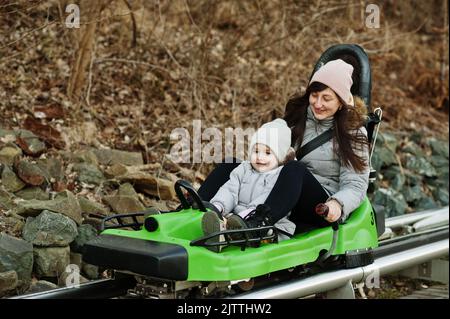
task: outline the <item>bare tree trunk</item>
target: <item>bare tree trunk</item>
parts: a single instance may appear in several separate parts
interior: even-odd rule
[[[95,34],[100,14],[103,8],[103,1],[80,0],[80,14],[81,26],[79,30],[77,30],[78,34],[77,40],[78,44],[75,54],[75,58],[71,68],[71,73],[69,81],[67,94],[72,100],[77,101],[80,99],[85,84],[86,76],[86,72],[91,62],[95,39]]]

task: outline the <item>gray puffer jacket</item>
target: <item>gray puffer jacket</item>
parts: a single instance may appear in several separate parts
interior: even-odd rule
[[[302,158],[300,162],[303,162],[329,195],[340,203],[343,208],[343,215],[342,219],[345,220],[350,214],[354,210],[361,204],[365,197],[368,186],[369,170],[368,165],[362,173],[355,172],[354,168],[343,166],[333,151],[333,144],[332,139],[317,148]],[[331,127],[334,123],[334,119],[327,119],[319,121],[315,118],[310,106],[307,108],[307,118],[302,145],[304,145]],[[368,164],[369,152],[366,146],[363,150],[354,149],[358,155],[363,157]],[[365,128],[361,126],[360,131],[367,136],[367,132]],[[297,150],[299,146],[295,144],[294,148]]]
[[[230,173],[230,178],[219,190],[210,202],[217,205],[218,203],[223,209],[222,215],[226,216],[231,213],[238,214],[247,209],[254,208],[258,205],[264,203],[272,189],[276,181],[283,166],[280,166],[270,171],[261,173],[253,169],[249,161],[244,161]],[[284,217],[277,222],[274,226],[294,235],[295,228],[295,224]],[[288,238],[284,235],[279,235],[279,241]]]

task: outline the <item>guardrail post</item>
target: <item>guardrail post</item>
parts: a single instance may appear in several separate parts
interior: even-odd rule
[[[355,294],[352,282],[352,280],[348,280],[344,285],[333,290],[327,291],[324,295],[326,299],[355,299]]]
[[[399,272],[399,275],[405,276],[410,278],[427,280],[439,282],[446,284],[450,283],[449,282],[449,263],[448,256],[442,258],[437,258],[403,270]]]

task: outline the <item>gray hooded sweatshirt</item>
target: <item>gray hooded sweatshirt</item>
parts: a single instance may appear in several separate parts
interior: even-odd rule
[[[218,204],[223,207],[223,215],[226,216],[232,213],[238,214],[243,211],[250,208],[256,208],[256,206],[265,202],[275,183],[283,166],[280,166],[268,172],[259,172],[253,169],[249,161],[244,161],[230,173],[230,179],[224,184],[210,201],[212,204]],[[284,217],[277,222],[274,226],[291,234],[294,234],[295,228],[295,224]],[[289,238],[284,235],[279,235],[279,241]]]
[[[367,165],[366,169],[360,173],[356,172],[353,168],[342,165],[339,159],[333,151],[333,143],[331,139],[317,148],[302,158],[301,160],[330,196],[330,199],[336,199],[341,205],[343,209],[342,220],[346,219],[352,211],[359,207],[365,197],[368,186],[369,173],[370,169]],[[322,120],[318,120],[315,118],[310,105],[307,110],[307,118],[302,145],[303,146],[314,138],[330,128],[334,123],[334,118]],[[361,150],[355,149],[355,153],[362,157],[368,163],[369,154],[368,146]],[[359,131],[367,137],[367,130],[362,126]],[[296,152],[299,145],[295,145]]]

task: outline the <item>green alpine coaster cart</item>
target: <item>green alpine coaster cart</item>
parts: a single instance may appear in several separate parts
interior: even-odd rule
[[[101,233],[82,247],[83,261],[112,271],[115,277],[126,276],[133,277],[137,284],[128,292],[134,296],[150,298],[185,298],[224,297],[282,280],[334,269],[361,267],[373,262],[372,249],[378,247],[378,238],[384,231],[384,214],[377,214],[367,197],[345,222],[332,224],[328,227],[316,229],[297,227],[297,233],[282,242],[277,241],[279,230],[272,226],[240,230],[228,230],[204,236],[201,224],[203,214],[208,210],[194,188],[186,181],[180,180],[175,183],[175,191],[181,203],[180,207],[173,211],[159,211],[152,209],[143,212],[110,216],[103,220]],[[340,58],[354,66],[352,93],[362,98],[369,109],[366,126],[372,153],[382,113],[370,112],[371,75],[368,57],[360,46],[352,44],[334,45],[324,52],[315,66],[314,72],[328,61]],[[221,253],[212,252],[206,246],[223,245]],[[268,229],[258,238],[250,237],[251,232]],[[224,241],[212,240],[223,234]],[[233,241],[230,234],[239,232],[241,236],[233,236]],[[371,182],[375,176],[375,171],[371,170]],[[139,216],[144,221],[138,221]]]

